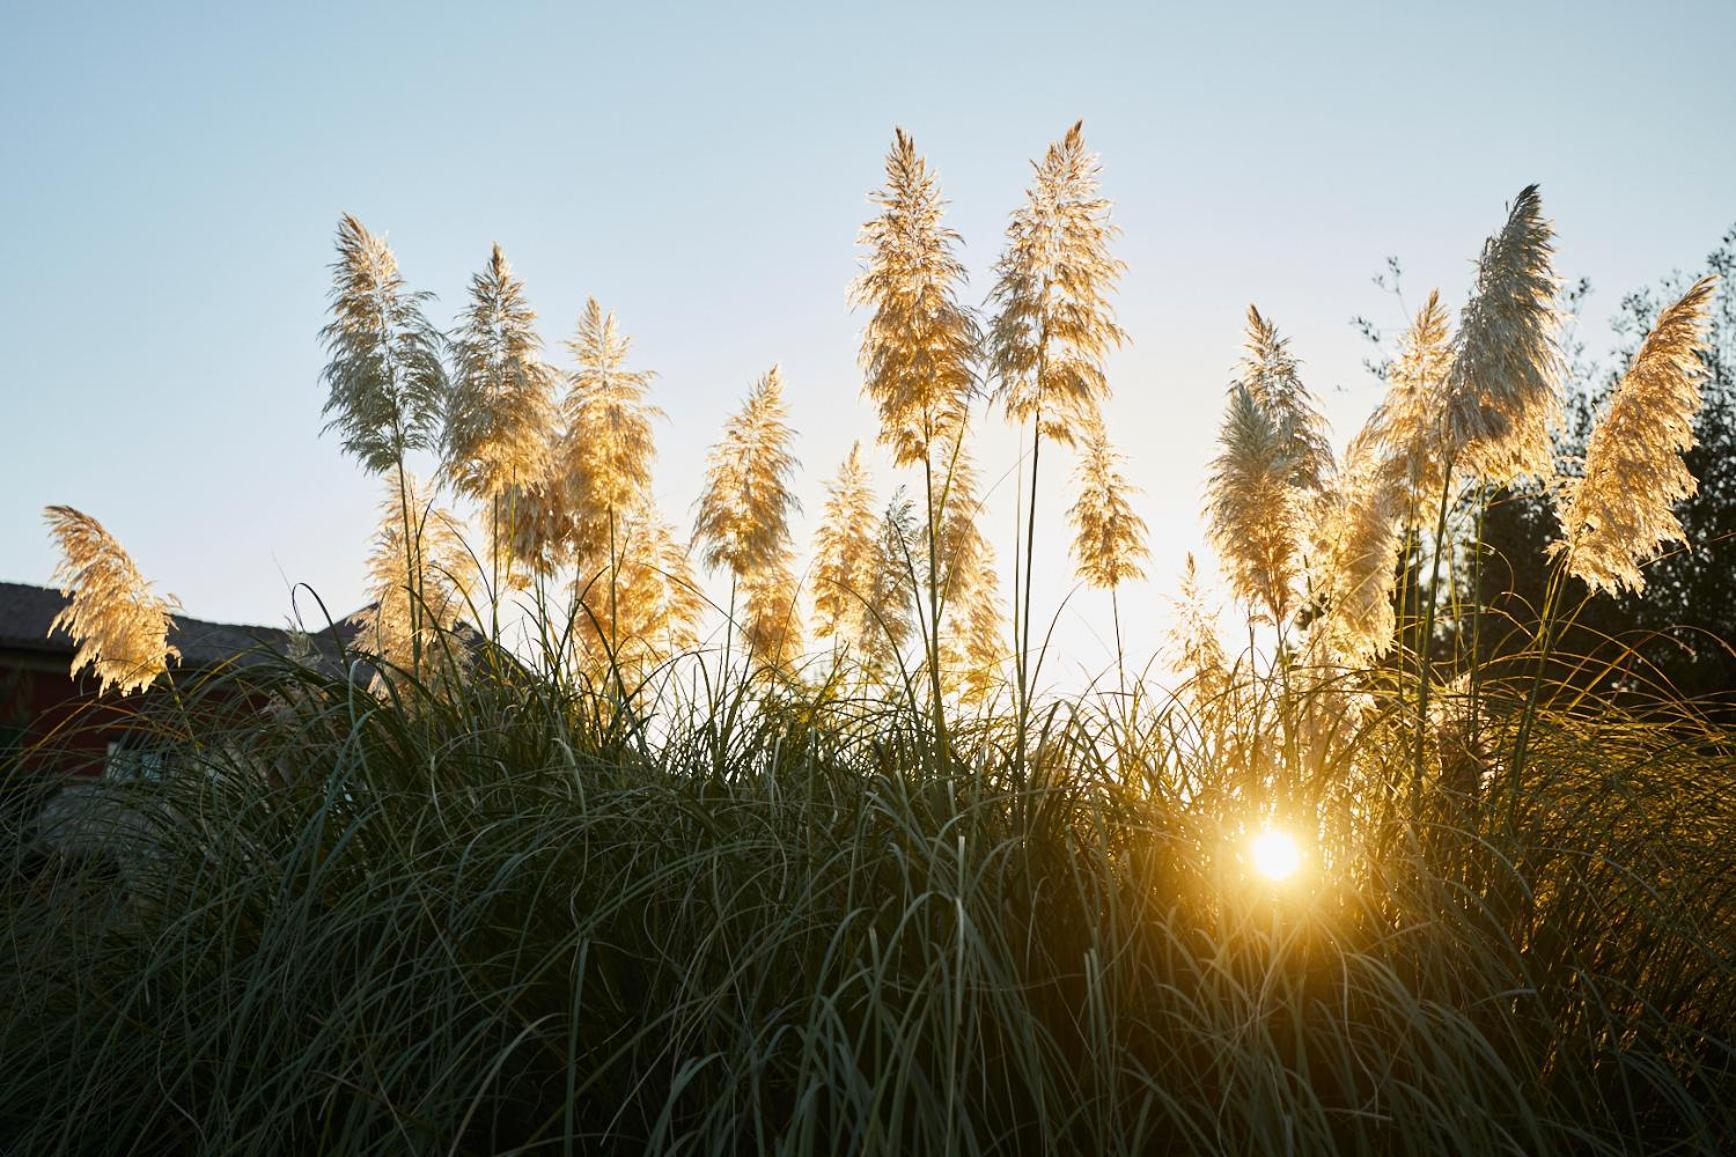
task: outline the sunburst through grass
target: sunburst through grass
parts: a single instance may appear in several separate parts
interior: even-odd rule
[[[1380,405],[1338,455],[1289,338],[1251,306],[1205,490],[1205,523],[1235,614],[1226,625],[1191,554],[1163,664],[1129,672],[1119,614],[1152,560],[1142,501],[1105,421],[1111,353],[1127,339],[1110,303],[1123,269],[1095,158],[1076,123],[1035,163],[979,323],[934,169],[897,130],[849,299],[863,310],[862,388],[878,420],[830,482],[803,568],[793,401],[818,387],[773,365],[753,383],[711,450],[688,544],[657,504],[654,385],[611,313],[587,297],[562,369],[547,358],[527,289],[496,246],[447,339],[432,327],[383,240],[343,218],[327,328],[326,411],[346,450],[386,481],[362,616],[226,671],[170,669],[170,610],[100,523],[68,507],[49,507],[70,633],[101,694],[139,692],[136,735],[160,757],[160,777],[88,786],[89,812],[118,834],[106,857],[82,863],[14,830],[0,917],[11,966],[0,972],[0,1149],[10,1152],[1485,1153],[1721,1153],[1736,1136],[1736,892],[1730,885],[1736,737],[1702,704],[1632,692],[1601,702],[1558,648],[1569,581],[1637,597],[1656,553],[1685,537],[1673,509],[1696,485],[1684,464],[1718,316],[1710,277],[1662,312],[1591,435],[1581,479],[1556,482],[1562,531],[1545,600],[1517,663],[1480,664],[1477,530],[1493,487],[1552,475],[1562,362],[1553,230],[1529,186],[1485,245],[1456,327],[1437,293],[1410,319]],[[1043,453],[1074,456],[1071,540],[1080,584],[1108,591],[1117,629],[1114,688],[1044,691],[1032,596]],[[983,504],[1002,471],[1017,474],[1010,633]],[[1013,463],[982,463],[982,393],[1028,447]],[[479,540],[406,465],[425,454]],[[695,560],[731,589],[708,607]]]

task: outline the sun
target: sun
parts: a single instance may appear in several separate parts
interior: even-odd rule
[[[1300,867],[1301,853],[1298,844],[1288,833],[1273,829],[1266,829],[1257,834],[1250,843],[1250,851],[1255,869],[1262,875],[1273,881],[1282,881],[1293,875]]]

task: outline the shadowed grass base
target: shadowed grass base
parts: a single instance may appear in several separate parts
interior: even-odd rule
[[[1167,714],[1052,714],[1034,767],[1014,774],[1010,723],[958,724],[951,773],[934,770],[922,711],[773,698],[741,711],[728,735],[702,710],[636,732],[606,725],[595,701],[552,685],[511,688],[487,679],[411,711],[287,670],[296,687],[274,723],[200,718],[195,766],[161,784],[116,789],[156,834],[122,869],[19,861],[0,908],[8,965],[0,971],[0,1150],[23,1153],[1320,1153],[1718,1152],[1735,1138],[1731,749],[1714,736],[1623,718],[1539,718],[1515,829],[1491,774],[1432,772],[1416,824],[1400,816],[1413,750],[1369,723],[1351,742],[1361,787],[1346,786],[1347,764],[1291,793],[1290,815],[1314,814],[1303,875],[1278,887],[1248,873],[1243,840],[1266,789],[1250,737]]]

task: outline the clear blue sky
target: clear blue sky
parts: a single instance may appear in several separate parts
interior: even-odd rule
[[[856,234],[894,124],[905,125],[940,171],[980,294],[1032,156],[1081,116],[1124,231],[1121,318],[1134,343],[1112,361],[1112,420],[1153,531],[1154,583],[1122,598],[1130,653],[1154,651],[1182,553],[1196,547],[1199,488],[1246,305],[1254,300],[1288,333],[1343,440],[1377,397],[1348,317],[1402,318],[1369,280],[1390,253],[1403,257],[1412,299],[1437,283],[1456,308],[1479,246],[1519,187],[1536,180],[1559,229],[1562,273],[1595,281],[1588,318],[1601,323],[1625,290],[1698,262],[1736,218],[1736,3],[1090,4],[329,5],[11,3],[0,22],[0,579],[46,582],[53,564],[39,508],[67,501],[103,519],[151,576],[201,618],[280,622],[290,580],[310,583],[340,612],[358,604],[375,489],[320,431],[320,328],[334,221],[346,209],[389,236],[411,283],[435,292],[442,324],[461,306],[464,282],[498,240],[523,276],[556,353],[587,293],[618,311],[667,413],[657,488],[667,512],[686,522],[707,444],[756,375],[781,360],[789,387],[809,515],[850,440],[873,429],[853,363],[860,320],[845,308]],[[1039,515],[1055,548],[1039,558],[1038,602],[1054,607],[1068,591],[1061,468]],[[1099,595],[1076,596],[1063,633],[1076,661],[1096,666],[1109,613]],[[982,453],[991,476],[1013,465],[1013,443],[993,422]],[[1010,556],[1010,483],[992,512],[997,547]]]

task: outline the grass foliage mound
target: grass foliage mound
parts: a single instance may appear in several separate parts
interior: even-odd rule
[[[1084,699],[1051,705],[1024,734],[993,711],[954,723],[942,756],[925,710],[766,683],[638,713],[558,679],[473,675],[425,691],[402,677],[386,699],[287,662],[248,703],[195,691],[151,722],[176,753],[165,776],[102,789],[123,853],[80,862],[18,838],[0,913],[9,966],[0,971],[0,1150],[23,1153],[1357,1153],[1720,1152],[1736,1140],[1732,743],[1693,719],[1537,708],[1485,687],[1473,744],[1443,725],[1420,766],[1400,706],[1328,696],[1257,703],[1229,688],[1210,700]],[[1299,837],[1304,867],[1280,884],[1251,871],[1246,842],[1265,812]],[[1525,721],[1527,752],[1517,786],[1503,769]]]

